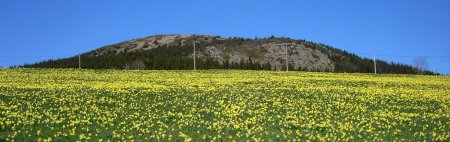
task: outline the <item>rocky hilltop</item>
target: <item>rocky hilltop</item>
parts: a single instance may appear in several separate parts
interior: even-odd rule
[[[235,37],[223,38],[225,37],[206,35],[186,35],[172,34],[168,35],[157,35],[135,39],[106,46],[81,54],[82,64],[82,68],[103,69],[193,69],[193,43],[196,43],[197,69],[231,69],[286,70],[286,48],[287,50],[288,65],[290,70],[317,71],[344,72],[373,72],[373,60],[366,58],[362,58],[354,54],[326,45],[303,40],[296,40],[288,38],[269,37],[265,38],[254,38],[254,39]],[[25,65],[22,67],[47,68],[78,68],[78,56],[68,58],[45,61],[29,65]],[[379,73],[416,73],[416,69],[410,66],[396,63],[389,63],[382,61],[377,61],[377,68]]]
[[[246,62],[252,62],[256,64],[270,64],[272,70],[280,70],[286,66],[285,60],[286,58],[286,45],[288,49],[288,56],[289,64],[293,66],[292,70],[301,68],[311,70],[325,71],[326,70],[333,71],[335,66],[334,62],[328,58],[328,56],[321,51],[316,49],[306,47],[305,44],[299,43],[294,40],[284,39],[274,39],[245,40],[241,43],[235,45],[217,42],[218,41],[225,41],[229,39],[216,36],[202,35],[157,35],[149,37],[132,40],[100,48],[89,54],[91,56],[98,56],[110,54],[118,54],[128,52],[138,52],[146,50],[150,50],[162,46],[193,46],[193,42],[204,43],[207,44],[198,44],[196,54],[199,59],[212,58],[216,60],[221,64],[225,62],[233,63]],[[192,53],[187,56],[192,57]],[[220,43],[218,44],[210,44],[212,43]]]

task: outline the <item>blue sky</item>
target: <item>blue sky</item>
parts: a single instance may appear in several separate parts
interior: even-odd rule
[[[31,63],[46,59],[72,56],[78,53],[92,50],[102,46],[136,38],[159,34],[177,33],[182,34],[200,34],[219,35],[224,37],[235,36],[254,38],[255,37],[266,37],[271,35],[302,39],[323,43],[367,57],[371,57],[373,52],[382,55],[396,55],[394,56],[378,56],[384,60],[410,64],[415,56],[428,56],[430,70],[450,74],[450,0],[444,0],[309,0],[305,1],[295,0],[184,0],[154,0],[150,1],[120,0],[64,0],[1,0],[0,5],[0,66],[19,65],[25,63]]]

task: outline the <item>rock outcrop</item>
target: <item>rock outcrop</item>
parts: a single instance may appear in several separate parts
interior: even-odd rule
[[[100,48],[90,53],[90,56],[99,56],[107,54],[116,54],[124,52],[138,52],[144,50],[150,50],[162,46],[192,46],[192,42],[196,41],[197,42],[207,43],[206,46],[199,45],[196,54],[199,59],[206,58],[212,58],[218,61],[222,64],[226,62],[232,63],[247,62],[251,62],[261,64],[270,64],[273,70],[280,70],[286,67],[286,49],[285,45],[287,44],[289,65],[296,69],[303,69],[321,71],[334,71],[335,63],[325,54],[319,50],[307,47],[303,44],[295,42],[294,40],[286,39],[270,39],[244,40],[238,44],[222,42],[230,39],[207,35],[180,35],[174,34],[172,35],[159,35],[142,38],[111,45]]]

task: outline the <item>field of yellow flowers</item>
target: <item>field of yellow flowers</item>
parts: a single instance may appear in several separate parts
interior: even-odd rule
[[[450,77],[436,76],[390,75],[295,72],[218,70],[198,71],[136,71],[57,69],[0,69],[0,140],[7,141],[135,141],[290,141],[444,141],[450,141]]]

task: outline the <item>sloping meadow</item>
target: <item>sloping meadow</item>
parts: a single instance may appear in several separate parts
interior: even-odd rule
[[[0,74],[0,140],[13,141],[74,141],[78,140],[85,141],[202,141],[303,141],[308,140],[325,141],[450,141],[450,78],[441,76],[387,75],[300,72],[218,70],[194,71],[137,71],[103,70],[49,69],[1,69]]]

